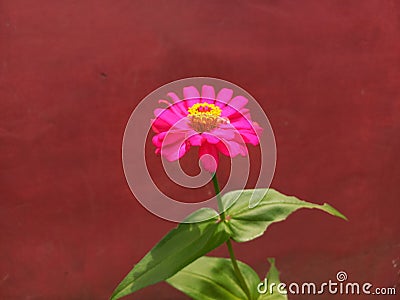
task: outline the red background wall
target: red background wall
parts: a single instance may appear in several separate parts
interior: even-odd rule
[[[0,299],[106,299],[123,276],[175,224],[162,220],[147,212],[134,198],[125,181],[121,160],[121,142],[126,123],[136,104],[151,91],[168,82],[185,77],[206,76],[222,78],[243,87],[259,100],[269,117],[276,135],[278,154],[277,170],[272,186],[284,192],[315,202],[329,202],[347,215],[350,221],[345,222],[316,211],[300,211],[285,222],[273,225],[265,236],[250,243],[236,245],[238,258],[252,265],[262,276],[267,268],[266,257],[275,256],[283,281],[324,281],[334,278],[337,271],[345,270],[353,281],[369,281],[378,286],[399,285],[399,149],[400,6],[398,1],[185,1],[82,0],[78,1],[24,0],[2,0],[0,4],[0,249]],[[126,299],[186,299],[165,284],[157,284]],[[325,295],[323,299],[341,299],[345,297]],[[223,246],[215,255],[227,255]],[[314,297],[296,296],[291,299],[310,299]]]

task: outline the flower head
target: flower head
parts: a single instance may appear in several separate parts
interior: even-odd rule
[[[242,96],[233,97],[232,89],[222,88],[216,96],[213,86],[203,85],[201,93],[193,86],[185,87],[183,91],[184,99],[180,99],[175,93],[167,93],[172,101],[160,100],[158,102],[167,104],[167,108],[159,108],[154,111],[155,118],[152,122],[152,129],[156,134],[153,138],[153,143],[156,147],[156,151],[170,161],[178,160],[193,146],[198,146],[200,160],[204,168],[211,172],[215,172],[219,161],[218,153],[232,157],[239,155],[246,156],[248,152],[246,142],[255,145],[259,144],[259,136],[262,128],[256,123],[251,121],[249,110],[245,107],[249,100]]]

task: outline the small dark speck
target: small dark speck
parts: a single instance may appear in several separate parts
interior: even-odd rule
[[[100,75],[103,79],[107,78],[108,75],[106,73],[102,72],[101,71]]]

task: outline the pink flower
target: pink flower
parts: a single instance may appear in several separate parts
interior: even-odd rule
[[[236,96],[232,98],[234,92],[230,89],[222,88],[216,96],[213,86],[203,85],[201,93],[193,86],[185,87],[183,91],[184,99],[180,99],[175,93],[167,93],[173,103],[163,100],[159,100],[160,103],[166,103],[169,107],[156,109],[154,113],[156,118],[152,122],[152,129],[156,134],[152,140],[156,148],[156,153],[162,155],[169,161],[175,161],[182,157],[193,146],[199,146],[199,157],[203,167],[210,172],[215,172],[219,163],[218,152],[227,156],[234,157],[238,155],[246,156],[248,153],[246,144],[259,145],[259,135],[262,129],[257,123],[251,121],[249,110],[245,107],[249,100],[242,96]]]

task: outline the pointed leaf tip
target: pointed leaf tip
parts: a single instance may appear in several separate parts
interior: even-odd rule
[[[327,203],[324,203],[322,207],[326,208],[324,210],[330,214],[334,216],[338,217],[347,221],[348,221],[347,217],[336,209]]]
[[[226,215],[230,215],[230,220],[227,225],[233,239],[238,242],[244,242],[252,240],[262,235],[271,224],[285,220],[292,213],[302,208],[317,209],[324,211],[334,216],[347,220],[345,216],[337,210],[328,204],[321,205],[304,201],[292,196],[288,196],[270,188],[268,189],[240,190],[229,192],[222,197],[223,205],[226,210]],[[248,206],[250,199],[258,204],[252,208]]]

